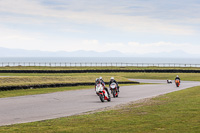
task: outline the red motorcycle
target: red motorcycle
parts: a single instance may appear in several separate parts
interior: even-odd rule
[[[180,81],[181,80],[177,79],[175,81],[176,86],[179,87],[180,85]]]
[[[119,93],[118,90],[116,83],[111,83],[110,86],[111,94],[113,94],[114,99],[116,96],[117,98]]]
[[[97,84],[96,88],[96,92],[99,97],[102,103],[103,102],[105,101],[103,100],[107,100],[109,103],[111,100],[110,94],[109,96],[108,94],[104,87],[100,82],[99,84]]]

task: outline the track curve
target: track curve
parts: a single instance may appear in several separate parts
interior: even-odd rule
[[[148,84],[144,85],[124,86],[120,88],[119,98],[111,98],[111,102],[107,102],[101,103],[99,97],[95,93],[94,89],[80,90],[60,92],[53,93],[47,94],[33,95],[14,97],[4,98],[0,98],[0,126],[21,123],[31,122],[68,116],[74,115],[103,108],[115,106],[120,104],[124,104],[129,102],[160,95],[196,86],[200,86],[200,82],[186,81],[182,81],[180,87],[176,87],[174,83],[172,84],[167,84],[165,80],[152,80],[134,79],[130,80],[147,83],[161,83],[159,84]]]

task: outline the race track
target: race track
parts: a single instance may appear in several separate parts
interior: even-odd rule
[[[159,84],[148,84],[144,85],[124,86],[120,88],[119,98],[111,98],[111,102],[107,102],[102,103],[99,98],[95,93],[94,89],[81,90],[71,91],[59,92],[47,94],[33,95],[15,97],[7,98],[0,98],[0,126],[13,124],[30,122],[43,120],[56,118],[74,115],[79,114],[85,112],[97,110],[102,108],[114,106],[120,104],[124,104],[129,102],[160,95],[160,94],[164,94],[195,86],[200,86],[200,82],[186,81],[182,81],[180,87],[175,87],[175,84],[167,84],[165,80],[152,80],[134,79],[130,80],[137,81],[147,83],[161,83]]]

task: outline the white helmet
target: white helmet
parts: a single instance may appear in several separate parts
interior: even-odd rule
[[[114,77],[111,77],[111,80],[114,80]]]
[[[100,80],[102,80],[102,77],[99,77]]]

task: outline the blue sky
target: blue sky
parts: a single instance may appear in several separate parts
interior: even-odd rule
[[[0,0],[0,47],[26,49],[31,50],[54,51],[70,51],[83,50],[103,52],[104,51],[116,50],[125,53],[134,53],[138,54],[153,53],[177,51],[182,51],[193,54],[198,54],[200,49],[200,0],[169,0],[165,1],[155,0],[78,0]]]

